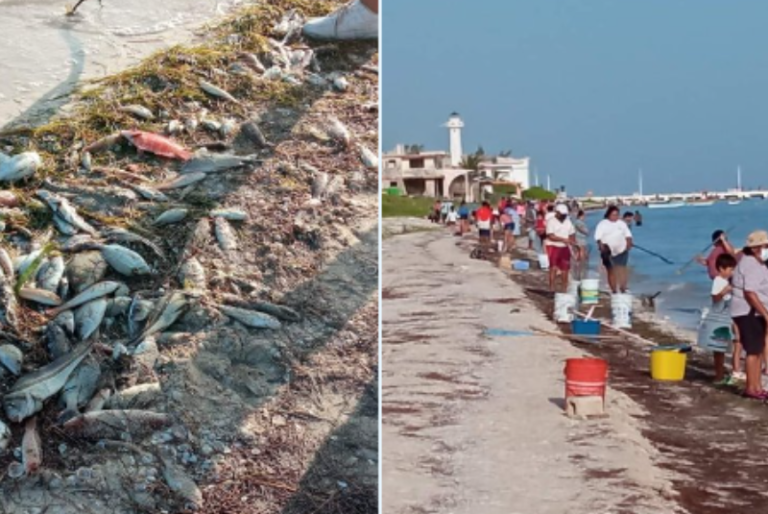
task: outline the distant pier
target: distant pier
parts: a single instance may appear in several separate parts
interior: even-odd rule
[[[577,200],[584,202],[595,202],[599,203],[612,202],[619,202],[623,204],[638,204],[683,201],[739,200],[756,199],[768,199],[768,190],[764,189],[758,190],[736,190],[721,192],[672,193],[667,193],[648,195],[642,195],[638,194],[630,195],[617,195],[599,196],[593,195],[577,197]]]

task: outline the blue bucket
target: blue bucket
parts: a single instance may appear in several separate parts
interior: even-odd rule
[[[601,329],[601,323],[596,320],[574,320],[571,325],[573,335],[585,336],[587,337],[592,336],[596,336],[600,335]]]
[[[512,262],[513,268],[514,269],[520,271],[526,271],[530,269],[530,265],[529,261],[523,260],[516,260]]]

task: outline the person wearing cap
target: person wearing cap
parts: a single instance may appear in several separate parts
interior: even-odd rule
[[[746,375],[746,383],[745,396],[763,401],[768,399],[768,393],[763,389],[761,379],[761,365],[766,343],[766,322],[768,314],[768,268],[765,263],[768,259],[768,233],[759,229],[748,236],[743,252],[743,257],[739,261],[732,277],[733,295],[730,308],[730,314],[738,329],[740,342],[747,355],[745,367]]]
[[[632,234],[626,223],[619,218],[619,207],[611,205],[606,211],[604,218],[596,227],[594,237],[600,252],[602,262],[607,272],[608,280],[611,291],[615,294],[619,292],[626,293],[628,289],[628,274],[627,269],[629,254],[633,244]]]
[[[550,291],[556,291],[556,278],[559,271],[561,279],[560,284],[562,292],[566,292],[568,287],[569,274],[571,266],[571,251],[570,246],[575,244],[575,228],[569,217],[569,210],[564,204],[560,204],[555,207],[554,216],[547,221],[545,244],[549,261],[549,283]]]

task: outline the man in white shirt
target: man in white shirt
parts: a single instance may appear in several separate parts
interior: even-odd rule
[[[627,268],[629,253],[633,243],[631,231],[625,222],[620,219],[619,210],[617,206],[610,206],[606,212],[605,218],[596,226],[594,237],[600,251],[602,262],[606,269],[610,288],[614,294],[620,291],[625,294],[628,289],[628,275]]]
[[[546,236],[545,243],[550,266],[549,273],[549,283],[550,289],[554,293],[557,273],[560,272],[561,279],[560,284],[563,293],[567,291],[571,264],[571,251],[570,246],[575,244],[575,228],[568,215],[568,208],[563,204],[559,204],[554,211],[554,216],[549,219],[546,224]]]

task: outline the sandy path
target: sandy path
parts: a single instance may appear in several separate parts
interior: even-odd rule
[[[383,296],[383,500],[386,513],[512,514],[517,513],[681,513],[669,496],[671,478],[653,464],[657,453],[640,434],[639,422],[632,416],[643,412],[623,394],[610,390],[608,396],[610,418],[585,422],[567,419],[561,411],[564,359],[579,355],[579,351],[560,338],[484,337],[485,328],[522,329],[532,326],[555,329],[526,297],[521,287],[505,279],[503,273],[487,262],[471,261],[451,236],[439,231],[404,235],[385,240],[383,250],[384,281]]]

